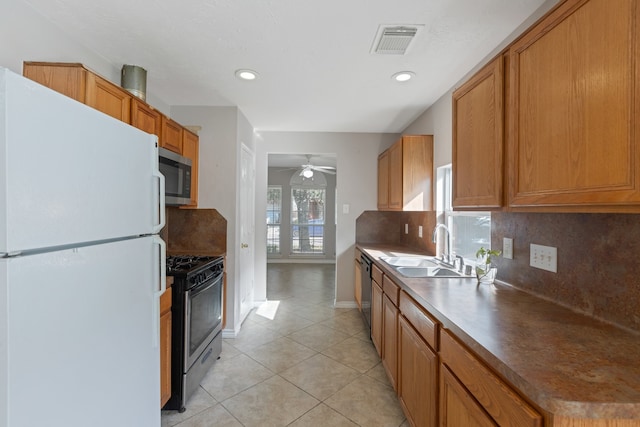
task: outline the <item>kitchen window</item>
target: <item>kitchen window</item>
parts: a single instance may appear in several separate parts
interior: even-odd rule
[[[280,237],[281,223],[282,201],[282,186],[268,186],[267,205],[267,254],[281,254]]]
[[[481,247],[491,249],[491,212],[486,211],[454,211],[452,207],[452,196],[453,180],[451,164],[437,168],[436,198],[437,216],[437,222],[446,224],[450,231],[451,236],[452,252],[472,262],[476,261],[475,253]]]

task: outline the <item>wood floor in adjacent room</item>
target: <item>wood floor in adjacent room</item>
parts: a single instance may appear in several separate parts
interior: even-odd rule
[[[224,339],[221,357],[203,380],[200,387],[187,403],[187,410],[181,414],[176,411],[162,411],[162,427],[219,427],[318,426],[409,427],[394,391],[390,386],[383,368],[370,340],[360,312],[355,309],[334,309],[335,266],[324,264],[269,264],[267,275],[267,304],[251,312],[236,339]]]

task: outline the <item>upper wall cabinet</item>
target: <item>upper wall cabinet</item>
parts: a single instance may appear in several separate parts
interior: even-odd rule
[[[394,145],[380,155],[378,159],[378,210],[386,210],[426,211],[433,209],[433,135],[407,135],[398,140]]]
[[[637,0],[568,0],[548,15],[509,48],[509,130],[507,148],[509,157],[508,178],[509,182],[508,201],[511,210],[581,211],[586,212],[640,211],[640,55],[639,37],[640,25],[640,6]]]
[[[162,114],[144,102],[132,96],[131,107],[131,125],[148,133],[154,134],[160,138],[162,123]]]
[[[196,208],[198,203],[198,173],[199,161],[198,163],[199,155],[199,136],[187,129],[183,129],[182,154],[183,156],[190,159],[192,163],[191,166],[191,200],[189,204],[182,208]]]
[[[25,62],[23,68],[24,76],[111,116],[126,123],[130,123],[131,96],[127,91],[95,74],[78,63],[59,63]]]
[[[162,126],[160,141],[160,147],[173,151],[179,154],[182,154],[183,135],[183,129],[181,125],[173,120],[163,115],[161,119],[161,128]]]
[[[477,73],[453,93],[453,160],[452,164],[453,180],[452,206],[457,209],[494,209],[501,208],[503,204],[504,142],[504,65],[503,57],[499,56]]]

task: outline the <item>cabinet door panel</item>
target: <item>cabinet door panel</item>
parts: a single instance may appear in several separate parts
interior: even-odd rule
[[[134,97],[133,96],[131,103],[131,125],[146,132],[160,137],[161,127],[161,114],[156,110],[144,103]]]
[[[433,136],[429,135],[410,135],[402,137],[402,210],[409,211],[427,211],[433,209]]]
[[[125,123],[130,123],[131,95],[123,89],[108,81],[92,73],[87,73],[86,104]]]
[[[473,397],[446,367],[442,366],[440,373],[440,427],[497,427],[497,425],[475,400]]]
[[[169,287],[160,298],[160,376],[161,408],[166,403],[171,396],[171,354],[172,314],[171,310],[172,302],[172,291]]]
[[[164,148],[175,152],[182,155],[183,135],[183,129],[180,124],[163,115],[162,118],[162,126],[160,146]]]
[[[399,313],[397,308],[388,297],[384,294],[383,299],[383,364],[393,388],[397,391],[397,374],[398,360],[397,356],[398,352],[397,334]]]
[[[435,427],[437,423],[437,409],[438,361],[437,356],[403,316],[399,316],[399,336],[398,340],[399,350],[399,358],[398,393],[401,404],[412,426],[423,427]]]
[[[388,209],[389,205],[389,155],[387,150],[386,152],[382,153],[378,159],[378,197],[377,208],[380,210],[384,210]]]
[[[570,0],[563,4],[510,48],[510,87],[512,116],[509,135],[510,171],[509,205],[514,208],[530,206],[559,206],[578,207],[588,205],[601,208],[614,205],[640,205],[640,175],[636,172],[640,165],[638,105],[640,98],[640,71],[638,30],[640,12],[636,1]]]
[[[402,139],[393,145],[389,150],[389,210],[402,210],[403,200],[403,185],[402,187],[403,172],[402,141]]]
[[[503,58],[501,55],[474,76],[453,94],[453,160],[452,169],[454,177],[453,198],[453,208],[481,208],[494,209],[502,206],[503,190],[504,103],[503,99],[504,75]]]
[[[198,186],[199,152],[199,136],[187,130],[183,130],[182,153],[183,156],[190,159],[192,163],[191,168],[191,201],[189,205],[183,207],[193,208],[197,207],[198,201]]]
[[[450,368],[457,378],[482,406],[487,413],[500,425],[518,427],[541,427],[543,422],[542,416],[528,404],[495,374],[487,368],[472,354],[453,338],[451,334],[443,330],[440,341],[440,356],[443,364]]]
[[[32,80],[83,103],[85,102],[86,88],[86,77],[87,71],[83,68],[81,64],[49,63],[35,62],[25,62],[23,66],[23,75]]]

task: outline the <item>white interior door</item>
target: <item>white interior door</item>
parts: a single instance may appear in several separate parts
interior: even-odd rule
[[[253,248],[255,228],[254,198],[255,190],[255,160],[254,153],[246,146],[242,143],[241,158],[241,172],[240,193],[241,193],[239,210],[240,214],[240,243],[239,268],[240,300],[240,320],[243,320],[253,307],[254,283],[254,248]]]

